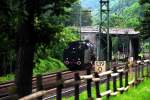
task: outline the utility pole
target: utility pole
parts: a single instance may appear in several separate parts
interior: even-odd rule
[[[109,0],[100,0],[100,21],[99,28],[99,32],[96,36],[97,40],[97,60],[104,60],[102,61],[106,60],[108,63],[110,59],[110,43],[109,28]]]
[[[103,69],[106,70],[110,70],[110,62],[109,62],[111,57],[110,52],[110,43],[109,28],[109,0],[100,0],[100,17],[99,32],[96,36],[96,42],[97,40],[96,46],[97,44],[97,51],[96,49],[97,53],[97,62],[99,62],[99,65],[104,65],[104,66],[100,66],[99,68],[101,67],[102,71]],[[111,90],[110,89],[110,85],[109,81],[110,79],[110,75],[107,75],[106,90],[107,91]],[[109,100],[109,95],[110,97],[109,93],[107,96],[107,100]],[[96,65],[95,68],[97,67]]]
[[[109,70],[110,68],[110,62],[109,64],[110,56],[110,51],[109,53],[110,49],[110,44],[109,29],[109,0],[100,0],[100,21],[99,32],[99,36],[98,34],[99,38],[99,42],[100,42],[98,47],[100,51],[99,55],[99,59],[98,60],[102,61],[100,60],[106,61],[106,66],[105,70]],[[110,75],[107,75],[106,87],[106,91],[109,91],[110,90],[110,86],[108,85],[110,85],[109,81],[110,77]],[[107,100],[109,100],[109,95],[110,97],[109,93],[107,96]]]
[[[78,19],[79,23],[79,28],[80,40],[85,40],[81,37],[82,31],[82,26],[84,26],[84,23],[81,22],[83,22],[82,19],[83,21],[82,17],[84,14],[84,12],[90,13],[91,15],[91,10],[84,10],[86,11],[82,10],[81,1],[79,1],[79,21]]]
[[[79,28],[80,32],[80,41],[81,39],[81,33],[82,21],[81,9],[82,11],[81,7],[82,9],[81,5],[81,1],[79,1],[80,6],[79,13],[79,24],[80,30]]]
[[[148,39],[149,43],[149,59],[150,57],[150,38]]]

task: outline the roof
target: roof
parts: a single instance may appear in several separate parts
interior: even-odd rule
[[[110,34],[119,35],[127,34],[131,35],[129,34],[134,35],[136,35],[140,32],[138,31],[133,30],[135,29],[129,28],[123,28],[125,29],[119,28],[110,28],[109,31]],[[89,26],[85,27],[81,27],[81,33],[99,33],[99,27],[93,26],[95,27]]]

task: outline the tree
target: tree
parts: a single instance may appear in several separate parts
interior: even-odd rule
[[[140,32],[142,34],[140,34],[143,39],[146,39],[150,37],[150,33],[149,35],[150,31],[150,23],[149,25],[150,21],[150,1],[148,0],[139,0],[139,2],[141,5],[141,17],[140,21],[141,19]]]
[[[87,9],[85,9],[81,11],[81,20],[82,26],[90,26],[92,24],[92,20],[91,11]]]
[[[14,22],[16,21],[13,16],[14,16],[18,15],[15,12],[16,8],[15,10],[16,5],[15,4],[12,8],[11,4],[13,3],[12,0],[1,0],[0,3],[0,16],[1,14],[0,19],[0,69],[1,71],[0,76],[9,72],[9,71],[13,71],[14,70],[14,66],[15,60],[14,61],[15,55],[15,48],[14,50],[15,44],[15,38],[14,40],[15,36],[15,24]]]
[[[80,24],[83,26],[90,26],[92,23],[92,18],[91,11],[88,9],[83,9],[79,3],[80,2],[76,2],[72,5],[71,9],[70,16],[68,16],[68,19],[66,21],[66,25],[80,26]],[[81,19],[81,24],[80,22]]]
[[[79,19],[80,14],[81,6],[79,2],[78,0],[77,2],[73,3],[71,7],[69,15],[66,17],[68,17],[65,22],[66,27],[67,25],[70,26],[77,26],[75,27],[79,26],[80,23],[78,22],[80,22]]]
[[[125,25],[125,21],[123,17],[123,16],[118,15],[114,14],[113,13],[110,17],[110,27],[124,27]]]
[[[20,1],[20,13],[18,21],[18,28],[16,36],[17,49],[16,68],[16,78],[17,92],[19,97],[21,97],[30,94],[32,91],[32,73],[33,61],[35,46],[36,41],[35,40],[34,23],[35,6],[35,0],[24,0]]]
[[[62,0],[61,1],[59,0],[50,1],[44,0],[46,1],[39,0],[38,2],[35,0],[21,0],[20,3],[20,13],[17,35],[17,65],[16,76],[17,92],[19,97],[21,97],[30,94],[32,91],[32,75],[33,59],[34,55],[35,47],[38,41],[38,37],[36,32],[34,31],[35,29],[34,25],[35,23],[35,19],[36,15],[38,18],[42,13],[44,10],[46,11],[47,9],[51,10],[51,15],[56,16],[58,16],[62,14],[65,14],[65,7],[70,7],[71,3],[75,1],[76,0],[68,0],[70,1]],[[48,5],[51,7],[46,9],[42,10],[42,6],[43,7],[47,6]],[[50,37],[49,37],[50,39],[52,38]],[[51,5],[52,4],[54,5]]]

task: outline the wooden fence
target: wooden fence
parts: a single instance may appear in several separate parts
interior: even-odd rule
[[[127,63],[124,68],[118,69],[115,67],[112,68],[114,69],[101,73],[95,73],[97,72],[91,73],[90,69],[89,71],[88,69],[86,75],[80,76],[78,72],[77,71],[74,75],[74,79],[68,80],[63,80],[61,72],[59,72],[58,71],[56,81],[57,79],[57,83],[51,85],[50,87],[56,88],[56,100],[62,100],[62,89],[65,88],[70,87],[74,87],[74,100],[79,100],[80,93],[79,91],[81,83],[86,82],[87,86],[87,100],[94,100],[93,96],[92,95],[92,84],[96,85],[95,86],[96,96],[96,100],[101,100],[103,96],[106,96],[108,100],[111,95],[116,95],[120,92],[121,94],[129,89],[129,87],[132,87],[133,85],[137,85],[144,80],[145,77],[149,77],[150,75],[150,65],[149,60],[145,60],[144,63],[137,61],[137,63],[132,66],[132,70],[134,71],[131,71],[129,66]],[[43,90],[41,74],[40,76],[37,76],[37,92],[34,93],[19,99],[20,100],[30,100],[35,99],[42,100],[43,96],[49,93],[52,90]],[[100,85],[101,77],[104,77],[105,75],[106,79],[105,81],[106,83],[106,91],[101,93],[100,90]],[[110,81],[114,82],[113,83],[113,88],[111,91],[110,86]],[[129,81],[129,77],[131,78],[133,78],[129,76],[134,76],[133,80],[130,80],[130,82],[127,81]],[[117,81],[119,81],[119,84],[117,84]],[[145,69],[146,68],[146,75],[145,73]],[[147,66],[145,67],[143,66]],[[118,78],[120,79],[117,79]]]

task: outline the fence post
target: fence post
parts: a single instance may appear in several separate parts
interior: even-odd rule
[[[128,62],[125,67],[125,87],[129,86],[128,85],[128,72],[129,68],[128,67]]]
[[[92,98],[91,89],[91,85],[92,79],[87,79],[87,90],[88,100],[94,100]],[[87,70],[87,75],[90,75],[91,73],[91,69],[87,69],[86,72]]]
[[[123,72],[120,72],[119,75],[120,84],[120,88],[124,87],[123,86],[123,79],[122,81]],[[123,92],[123,90],[120,90],[121,95]]]
[[[148,63],[148,77],[150,77],[150,60]]]
[[[117,90],[116,85],[117,85],[116,82],[116,76],[113,76],[113,90],[115,94]],[[117,70],[115,65],[113,68],[113,73],[117,73]]]
[[[135,64],[137,65],[137,71],[138,69],[137,76],[137,78],[139,82],[140,74],[140,69],[139,64]]]
[[[132,61],[132,63],[130,62],[128,63],[129,75],[129,79],[132,80],[133,80],[134,70],[133,72],[133,68],[134,66]]]
[[[143,68],[141,67],[143,67],[140,61],[138,64],[138,80],[139,82],[143,81]]]
[[[143,78],[142,66],[142,62],[139,63],[140,74],[140,78]]]
[[[144,67],[143,63],[139,64],[141,65],[141,77],[144,78]]]
[[[56,100],[62,100],[62,86],[61,82],[62,78],[62,73],[60,72],[58,72],[56,78],[57,81],[55,81],[59,83],[59,85],[57,87],[56,94],[57,92],[56,96]]]
[[[148,67],[148,63],[146,62],[147,71],[147,75],[146,75],[148,78],[148,71],[149,73]]]
[[[95,82],[96,92],[96,98],[101,98],[101,96],[99,86],[99,81],[97,81]],[[93,73],[95,74],[95,78],[99,78],[99,76],[97,72]]]
[[[136,86],[138,82],[136,81],[138,81],[137,78],[138,69],[137,65],[134,64],[133,66],[135,67],[135,81],[134,82]]]
[[[147,71],[147,77],[150,77],[150,65],[149,67],[150,63],[149,60],[147,63],[146,61]]]
[[[79,84],[75,84],[75,100],[79,100]],[[79,73],[75,73],[74,75],[75,79],[76,82],[80,80]]]
[[[110,79],[111,75],[109,74],[107,75],[106,86],[106,91],[109,91],[110,89]],[[110,94],[107,94],[107,100],[109,100]]]
[[[37,91],[39,91],[43,89],[42,80],[42,75],[40,74],[36,76],[36,79]],[[38,97],[37,100],[42,100],[42,96],[40,97]]]

